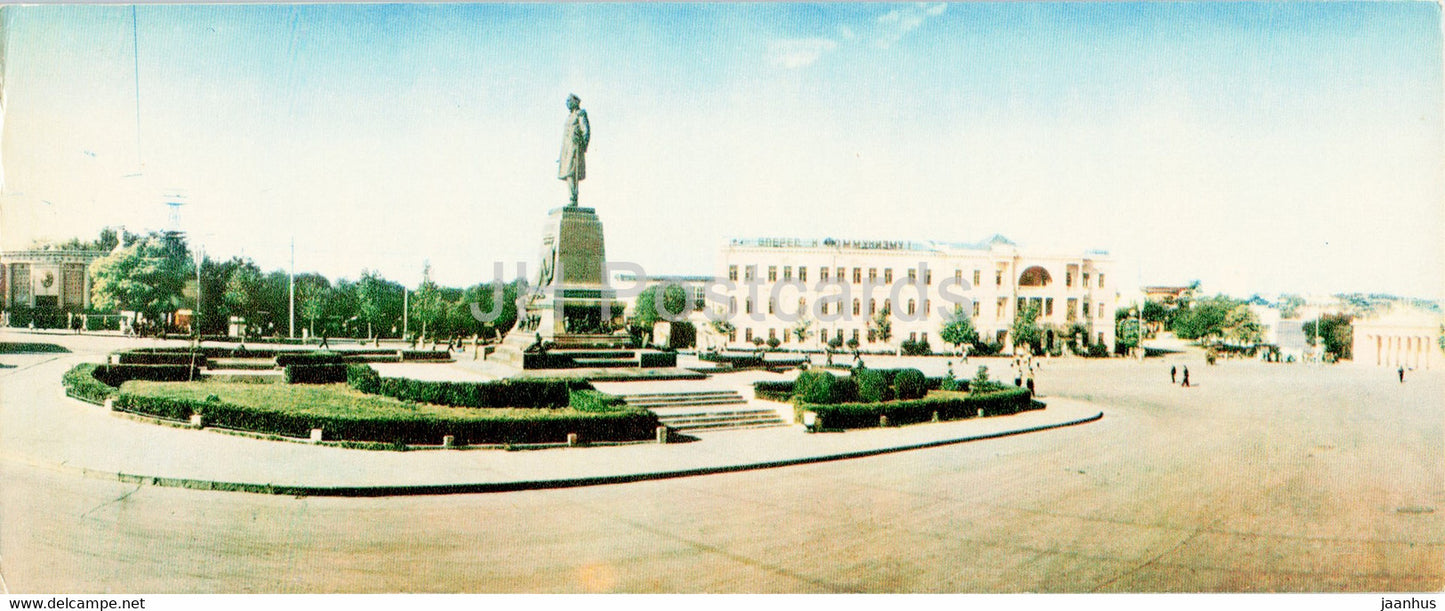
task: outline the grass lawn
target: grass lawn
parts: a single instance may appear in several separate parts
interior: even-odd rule
[[[256,409],[343,418],[387,418],[452,420],[457,421],[507,419],[544,419],[556,417],[586,417],[600,414],[571,409],[517,408],[485,408],[453,407],[407,402],[383,396],[361,393],[342,383],[322,385],[296,384],[267,384],[205,381],[197,382],[158,382],[134,380],[123,383],[121,392],[166,398],[205,401],[208,396],[215,395],[223,402]]]

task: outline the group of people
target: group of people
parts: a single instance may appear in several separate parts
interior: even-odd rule
[[[1183,366],[1182,375],[1182,387],[1191,387],[1189,371],[1187,366]],[[1170,374],[1171,380],[1171,384],[1178,383],[1178,367],[1171,365]]]
[[[1021,387],[1026,387],[1032,392],[1035,388],[1035,381],[1034,379],[1036,368],[1041,368],[1041,364],[1036,365],[1031,352],[1024,352],[1023,354],[1013,357],[1012,366],[1015,372],[1015,385]]]

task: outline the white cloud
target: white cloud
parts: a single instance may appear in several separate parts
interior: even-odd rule
[[[842,38],[846,40],[850,40],[855,39],[856,35],[853,29],[845,25],[840,25],[838,28],[839,34]]]
[[[908,34],[922,25],[928,18],[938,16],[945,12],[947,7],[945,3],[919,3],[906,7],[893,9],[877,18],[876,23],[878,30],[874,41],[874,46],[881,49],[887,49],[902,39]]]
[[[769,54],[770,62],[775,66],[791,69],[803,68],[816,62],[825,54],[835,49],[838,45],[834,40],[826,38],[806,38],[804,39],[787,39],[775,41],[769,46]]]

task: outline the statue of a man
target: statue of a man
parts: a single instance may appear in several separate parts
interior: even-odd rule
[[[580,98],[570,94],[565,103],[570,112],[566,122],[559,160],[559,179],[567,181],[570,193],[570,206],[578,206],[578,182],[586,178],[585,155],[590,138],[590,128],[586,113],[580,106]]]

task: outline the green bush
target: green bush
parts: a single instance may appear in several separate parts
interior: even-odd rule
[[[573,390],[570,394],[570,407],[580,412],[610,412],[629,409],[623,397],[594,390]]]
[[[93,363],[81,363],[68,370],[64,375],[62,381],[68,396],[95,404],[103,404],[106,399],[114,395],[116,388],[103,383],[93,375],[98,365]]]
[[[705,353],[698,356],[702,361],[724,363],[736,368],[761,367],[763,364],[763,359],[760,355],[754,354]]]
[[[957,420],[976,416],[979,409],[983,409],[984,416],[1007,415],[1031,409],[1031,395],[1026,389],[1010,388],[1003,390],[978,394],[931,396],[920,399],[886,402],[843,403],[830,405],[802,404],[800,408],[818,413],[826,428],[837,429],[878,427],[880,416],[886,416],[892,425],[917,423],[930,421],[934,412],[938,412],[940,420]]]
[[[932,350],[929,342],[926,340],[904,340],[900,346],[901,352],[906,355],[921,356],[932,355]]]
[[[928,380],[921,371],[912,368],[899,370],[893,377],[893,392],[895,397],[900,400],[918,399],[924,397],[928,389]]]
[[[834,375],[826,371],[804,371],[797,377],[792,398],[798,401],[809,403],[831,403],[835,401],[835,387],[838,381]]]
[[[885,370],[874,370],[864,368],[855,372],[853,376],[856,383],[859,402],[874,403],[888,401],[892,399],[893,392],[891,387],[889,373]]]
[[[290,384],[327,384],[344,382],[348,380],[348,366],[342,363],[331,363],[329,364],[295,364],[285,366],[283,376],[285,383]]]
[[[754,390],[756,398],[767,400],[785,402],[790,401],[795,389],[795,383],[791,381],[760,381],[754,383]]]

